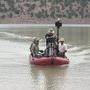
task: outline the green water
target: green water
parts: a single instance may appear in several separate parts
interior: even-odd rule
[[[31,65],[30,66],[28,57],[29,55],[29,47],[31,43],[33,37],[38,37],[41,39],[40,42],[40,48],[44,48],[45,42],[44,34],[52,27],[45,27],[35,27],[15,28],[7,29],[9,28],[4,29],[0,29],[0,89],[3,90],[90,90],[90,31],[90,27],[62,27],[60,30],[60,37],[64,37],[65,39],[65,41],[68,46],[68,51],[67,56],[70,60],[70,64],[66,66],[39,66]],[[53,27],[55,31],[56,34],[56,28]]]

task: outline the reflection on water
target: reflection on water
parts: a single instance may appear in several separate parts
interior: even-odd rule
[[[66,66],[62,67],[58,66],[45,66],[47,67],[39,66],[31,66],[32,75],[31,73],[32,77],[32,78],[36,84],[35,85],[36,88],[37,86],[38,90],[44,89],[42,90],[46,89],[44,90],[52,90],[53,89],[54,90],[57,86],[58,88],[58,82],[60,85],[61,87],[62,85],[61,89],[63,86],[65,79],[64,81],[67,72],[67,68],[69,67]]]
[[[60,37],[64,37],[68,46],[68,51],[67,55],[70,60],[70,64],[66,66],[40,66],[30,65],[29,62],[28,58],[29,54],[29,47],[32,40],[32,37],[37,37],[41,38],[40,43],[40,48],[44,48],[45,42],[45,38],[44,36],[48,29],[52,27],[49,26],[47,27],[30,27],[24,28],[0,29],[0,89],[3,90],[73,90],[89,90],[90,88],[90,65],[90,27],[62,27],[60,30]],[[53,27],[55,31],[56,34],[56,28]]]

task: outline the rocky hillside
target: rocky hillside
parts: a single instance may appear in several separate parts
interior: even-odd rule
[[[90,0],[0,0],[0,19],[1,21],[4,20],[2,21],[7,20],[13,20],[17,22],[18,20],[20,23],[20,19],[23,22],[28,21],[32,22],[32,23],[38,20],[43,20],[44,23],[45,19],[48,23],[50,21],[48,20],[53,20],[59,17],[66,19],[79,19],[77,18],[81,19],[90,18]]]

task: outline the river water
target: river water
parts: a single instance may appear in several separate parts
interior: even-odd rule
[[[5,28],[1,28],[0,31],[0,90],[90,90],[90,27],[62,27],[60,30],[60,37],[64,37],[66,42],[68,46],[68,51],[67,56],[70,60],[70,64],[65,66],[39,66],[31,65],[30,66],[28,56],[29,58],[29,47],[31,43],[33,37],[39,37],[40,39],[40,48],[43,49],[45,48],[45,41],[44,36],[48,29],[52,27],[48,26],[42,26],[44,27],[38,26],[31,26],[31,27]],[[53,27],[55,30],[56,33],[56,28]]]

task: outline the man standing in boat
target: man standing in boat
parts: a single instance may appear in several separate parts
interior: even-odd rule
[[[49,43],[55,43],[56,36],[55,35],[53,28],[52,28],[47,32],[49,33],[46,33],[45,37],[46,41],[46,45],[47,47]]]
[[[45,36],[46,42],[46,52],[47,56],[51,56],[55,55],[56,50],[55,52],[56,42],[56,37],[53,29],[51,28]]]

